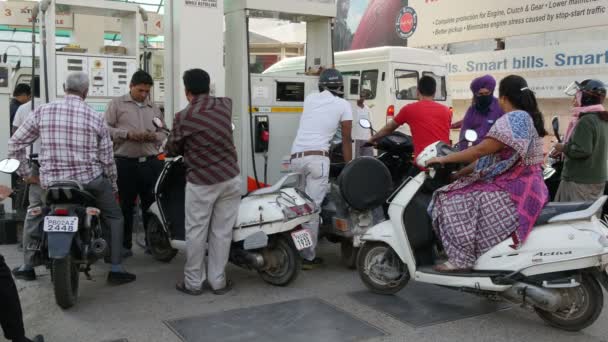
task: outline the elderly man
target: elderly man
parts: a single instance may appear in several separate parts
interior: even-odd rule
[[[141,202],[142,211],[145,212],[155,200],[153,191],[154,186],[163,166],[162,162],[157,158],[160,144],[168,137],[161,129],[154,126],[153,120],[157,118],[164,122],[164,114],[150,101],[149,96],[153,81],[152,77],[144,71],[140,70],[133,74],[130,84],[130,89],[129,93],[112,101],[109,105],[105,114],[114,145],[114,151],[118,174],[118,187],[120,203],[124,219],[124,256],[131,256],[133,224],[133,216],[135,201],[138,195]],[[144,225],[146,225],[146,215],[144,215]]]
[[[189,105],[175,116],[168,147],[171,154],[183,155],[187,171],[186,200],[186,238],[187,258],[184,274],[184,282],[177,282],[176,289],[190,295],[201,295],[204,283],[215,294],[224,294],[232,288],[231,282],[226,280],[225,269],[229,256],[233,228],[237,218],[240,199],[240,181],[236,149],[233,142],[232,127],[232,103],[230,99],[210,96],[210,76],[202,69],[191,69],[184,73],[183,80]],[[205,265],[206,245],[208,244],[209,251]]]
[[[89,76],[82,72],[68,74],[64,87],[66,94],[64,98],[42,106],[29,116],[9,141],[9,156],[21,160],[20,175],[30,175],[30,168],[27,162],[27,147],[40,137],[41,145],[39,158],[40,170],[40,177],[33,176],[30,182],[35,183],[39,180],[43,189],[55,181],[68,180],[78,181],[83,184],[84,188],[93,194],[97,200],[96,206],[100,209],[104,221],[109,225],[111,232],[111,258],[112,266],[107,279],[110,284],[124,284],[135,280],[135,275],[126,272],[122,265],[123,218],[115,197],[117,190],[116,181],[117,177],[110,136],[104,118],[84,102],[89,90]]]

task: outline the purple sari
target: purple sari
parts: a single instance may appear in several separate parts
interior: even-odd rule
[[[543,144],[528,113],[521,111],[513,111],[498,119],[486,136],[501,142],[507,146],[497,153],[479,158],[474,173],[436,191],[430,209],[434,228],[440,236],[451,263],[460,268],[473,267],[478,257],[510,236],[514,238],[514,248],[518,248],[527,238],[548,199],[548,192],[543,179],[540,166],[543,161]]]

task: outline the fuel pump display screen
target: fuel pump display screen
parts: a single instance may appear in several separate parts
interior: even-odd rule
[[[283,102],[303,102],[305,97],[305,82],[277,82],[277,93],[276,100]]]

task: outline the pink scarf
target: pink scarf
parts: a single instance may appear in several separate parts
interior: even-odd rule
[[[581,113],[596,112],[600,112],[605,111],[604,106],[600,104],[596,105],[581,107],[573,107],[571,110],[572,114],[573,114],[568,126],[563,142],[566,144],[572,135],[575,128],[577,124]],[[577,103],[580,104],[580,96],[581,95],[577,94]]]

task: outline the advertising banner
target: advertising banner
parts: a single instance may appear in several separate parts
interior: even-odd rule
[[[497,38],[553,31],[559,31],[604,25],[608,24],[608,0],[541,0],[537,1],[523,0],[469,0],[465,1],[443,0],[409,0],[408,5],[411,9],[412,14],[401,20],[397,19],[396,26],[401,25],[411,35],[408,39],[408,46],[412,47],[444,44],[458,42]]]
[[[596,78],[608,83],[608,41],[598,41],[593,43],[555,46],[545,46],[534,48],[506,50],[500,51],[453,55],[444,56],[447,66],[449,75],[448,82],[449,92],[453,99],[470,99],[472,94],[469,88],[472,80],[479,76],[489,74],[499,80],[511,74],[516,74],[526,78],[531,88],[539,98],[565,98],[564,89],[574,80],[580,81],[590,78]]]
[[[9,2],[5,1],[0,3],[0,24],[11,26],[18,26],[31,27],[32,23],[32,14],[33,6],[39,3],[30,1],[24,2]],[[71,29],[73,26],[73,17],[71,11],[62,11],[59,7],[56,13],[56,24],[58,29]]]

